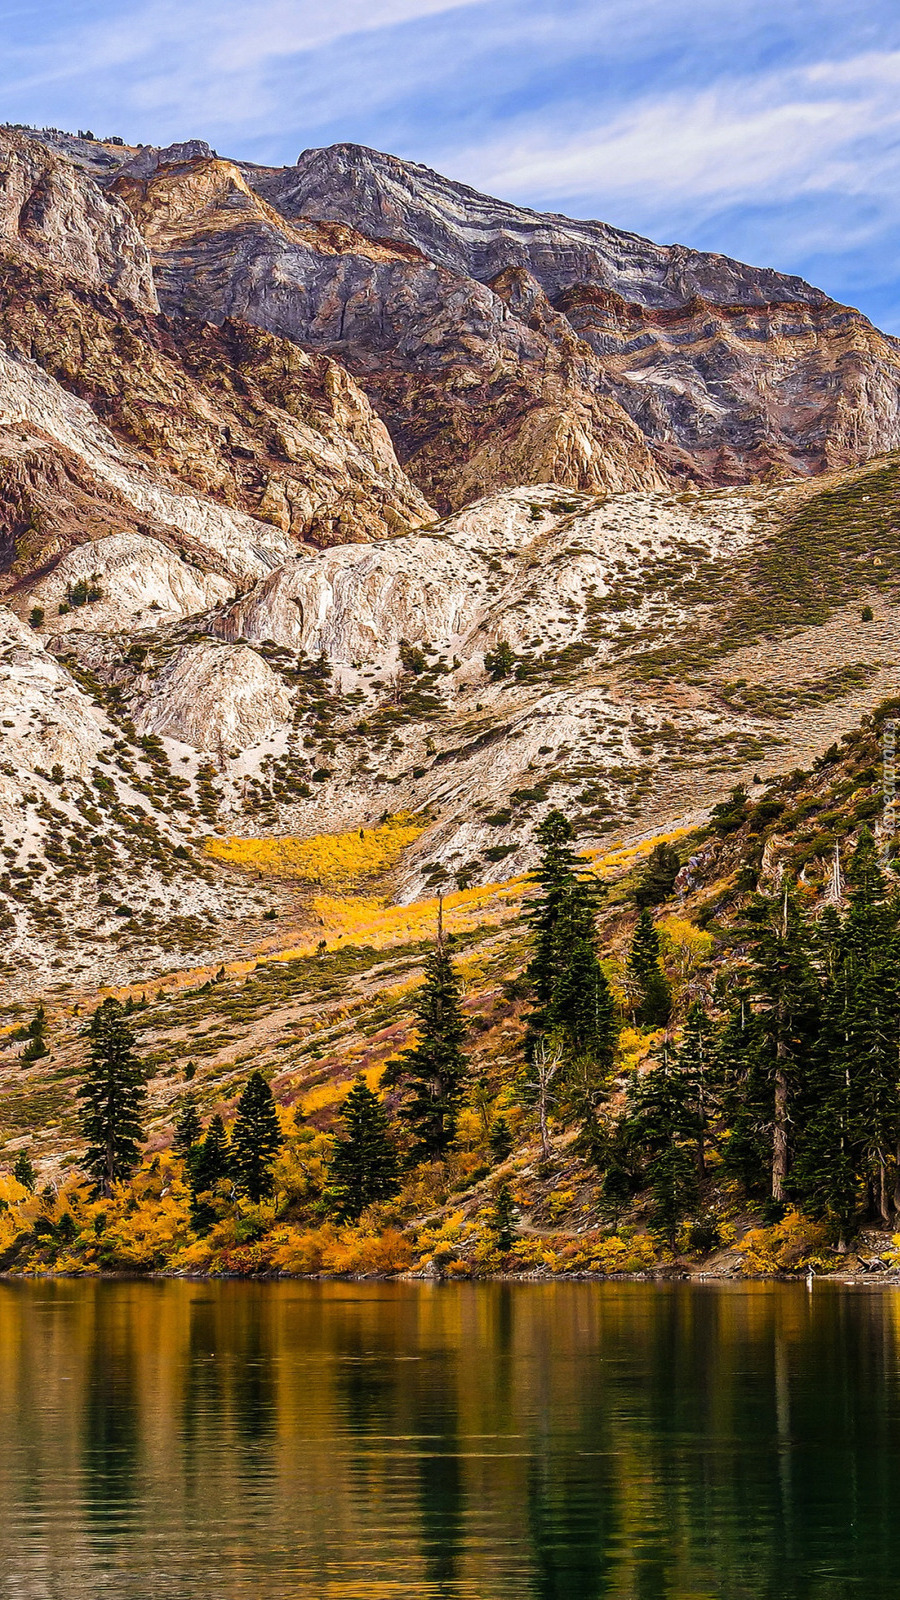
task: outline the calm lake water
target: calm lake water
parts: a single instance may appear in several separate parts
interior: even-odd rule
[[[41,1282],[0,1284],[0,1596],[5,1600],[312,1598],[358,1600],[626,1597],[630,1600],[830,1600],[900,1591],[900,1292],[796,1286],[504,1285],[349,1285]]]

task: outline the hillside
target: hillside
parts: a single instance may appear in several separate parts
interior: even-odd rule
[[[335,1227],[328,1214],[325,1167],[347,1093],[358,1073],[398,1103],[389,1066],[414,1037],[413,1002],[436,931],[436,902],[385,910],[357,891],[377,852],[321,841],[318,866],[333,892],[318,897],[321,940],[171,977],[157,987],[125,990],[141,1056],[150,1074],[149,1141],[135,1189],[99,1206],[108,1217],[102,1243],[92,1229],[97,1206],[78,1183],[81,1144],[73,1095],[84,1065],[84,1021],[95,997],[48,1000],[44,1055],[27,1062],[16,1039],[27,1038],[30,1007],[7,1008],[0,1064],[6,1160],[26,1149],[46,1194],[41,1206],[5,1179],[11,1208],[3,1222],[7,1267],[223,1269],[234,1272],[425,1269],[432,1271],[648,1271],[667,1266],[722,1275],[793,1270],[813,1257],[817,1271],[851,1269],[874,1249],[895,1265],[889,1231],[864,1233],[855,1253],[836,1254],[829,1230],[790,1214],[783,1223],[767,1214],[764,1196],[711,1154],[703,1191],[674,1251],[654,1228],[652,1196],[639,1182],[630,1197],[613,1201],[603,1158],[586,1147],[564,1098],[552,1102],[549,1155],[543,1158],[523,1050],[525,1024],[534,1002],[521,978],[532,946],[522,920],[524,881],[449,895],[442,911],[463,986],[470,1091],[448,1162],[414,1168],[397,1199],[368,1211],[360,1226]],[[624,1014],[613,1076],[606,1094],[608,1126],[622,1120],[634,1085],[679,1045],[691,1005],[701,1000],[719,1031],[747,965],[746,929],[756,897],[797,881],[805,913],[819,920],[826,900],[844,916],[852,891],[847,875],[855,848],[881,810],[880,729],[895,700],[803,772],[798,770],[720,811],[716,826],[674,836],[682,866],[675,884],[653,913],[675,1009],[669,1026],[658,1028],[631,1019],[626,954],[636,926],[635,890],[645,879],[651,842],[585,861],[604,887],[598,929],[605,970]],[[230,1121],[250,1068],[262,1068],[276,1094],[285,1137],[274,1207],[227,1206],[211,1234],[191,1225],[181,1162],[171,1149],[175,1119],[189,1099],[204,1119],[219,1111]],[[501,1183],[511,1184],[516,1209],[513,1253],[497,1252],[493,1205]],[[510,1130],[511,1153],[496,1155],[490,1142],[499,1117]],[[836,898],[832,870],[836,844],[844,869]],[[263,858],[247,864],[269,881]]]

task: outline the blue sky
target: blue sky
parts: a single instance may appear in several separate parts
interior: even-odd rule
[[[893,0],[528,0],[123,0],[0,0],[0,119],[120,134],[132,143],[206,137],[221,153],[286,164],[305,147],[350,139],[418,160],[494,194],[542,209],[601,218],[665,242],[677,241],[802,274],[900,334],[900,6]]]

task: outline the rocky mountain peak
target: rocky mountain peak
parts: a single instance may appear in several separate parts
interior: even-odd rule
[[[142,310],[156,312],[159,308],[149,252],[129,210],[116,198],[104,194],[89,176],[39,141],[9,129],[0,129],[0,250],[32,263],[51,267],[66,276],[96,287],[107,287]]]

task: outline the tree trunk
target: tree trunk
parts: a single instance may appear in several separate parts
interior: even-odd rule
[[[773,1138],[772,1185],[772,1199],[779,1202],[784,1200],[788,1166],[788,1121],[787,1117],[788,1091],[787,1079],[783,1066],[779,1065],[776,1070],[775,1079],[775,1113]],[[778,1058],[783,1059],[784,1052],[782,1044],[778,1042]]]
[[[552,1152],[549,1137],[547,1098],[547,1085],[542,1081],[541,1086],[539,1102],[540,1130],[542,1153],[542,1158],[545,1162],[551,1159]]]
[[[879,1154],[879,1210],[881,1220],[885,1228],[890,1228],[892,1224],[892,1209],[888,1186],[887,1164],[883,1154]]]

